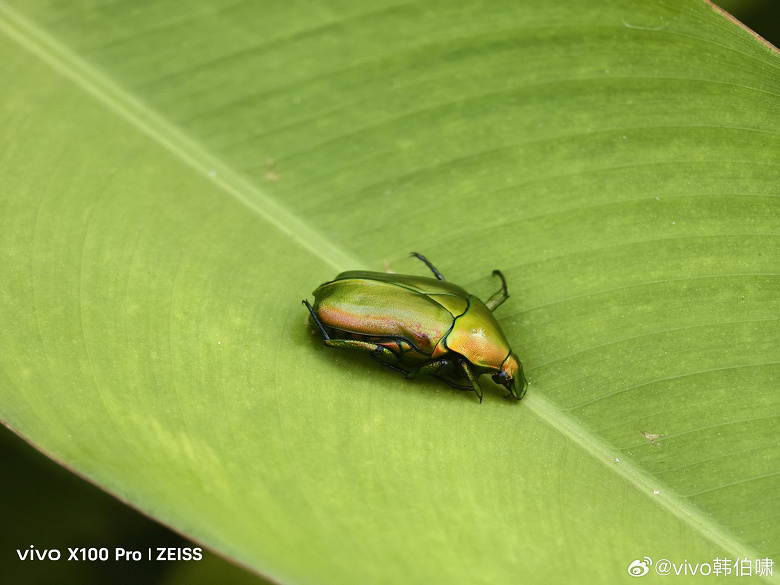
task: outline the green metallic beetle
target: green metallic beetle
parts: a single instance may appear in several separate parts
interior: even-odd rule
[[[429,267],[436,278],[365,271],[346,271],[314,290],[314,308],[306,300],[302,301],[309,311],[312,333],[321,332],[327,346],[368,351],[374,359],[411,379],[430,374],[458,389],[475,391],[481,404],[483,394],[477,379],[483,374],[492,374],[493,381],[504,386],[515,399],[520,400],[524,396],[528,384],[518,357],[512,352],[508,342],[492,312],[508,298],[506,280],[500,271],[494,269],[493,274],[501,279],[502,287],[485,302],[458,286],[445,281],[437,269],[423,255],[411,253]]]

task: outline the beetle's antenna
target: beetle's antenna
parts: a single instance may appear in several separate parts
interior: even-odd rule
[[[420,254],[413,251],[410,256],[415,257],[425,263],[432,272],[433,272],[437,279],[441,280],[445,280],[441,274],[431,263],[427,258]]]

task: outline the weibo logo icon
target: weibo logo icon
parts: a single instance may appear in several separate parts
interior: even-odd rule
[[[648,557],[644,557],[644,560],[637,559],[632,562],[628,567],[628,574],[634,577],[641,577],[645,575],[649,572],[649,568],[652,564],[652,560]]]

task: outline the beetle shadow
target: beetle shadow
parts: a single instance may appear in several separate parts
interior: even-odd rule
[[[479,377],[479,382],[483,395],[483,400],[488,399],[497,399],[512,398],[512,400],[504,400],[508,403],[514,403],[519,402],[513,398],[504,387],[494,382],[489,374],[484,374]],[[453,391],[456,394],[467,394],[470,392],[476,401],[480,402],[472,388],[465,389],[455,388],[443,380],[434,377],[425,378],[440,387]],[[457,384],[463,386],[470,384],[468,378],[463,377],[450,380]]]
[[[304,329],[302,336],[307,344],[311,344],[313,350],[319,352],[338,369],[347,368],[353,371],[361,371],[367,382],[386,383],[395,383],[402,382],[402,390],[423,390],[427,392],[445,393],[449,397],[461,399],[468,398],[478,404],[479,400],[472,389],[459,389],[452,386],[443,380],[432,376],[428,376],[412,379],[406,379],[403,374],[392,369],[371,358],[369,352],[331,348],[325,345],[319,330],[310,335],[309,329]],[[501,386],[497,384],[487,375],[482,375],[480,379],[480,385],[483,392],[483,398],[498,399],[503,398],[506,394],[506,390]],[[461,385],[467,385],[469,380],[462,378],[450,378],[452,382]],[[502,402],[513,403],[517,400],[506,400]]]

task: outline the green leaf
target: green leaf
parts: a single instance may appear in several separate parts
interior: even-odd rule
[[[629,582],[628,563],[644,556],[694,564],[778,555],[778,382],[780,378],[779,65],[778,52],[700,0],[604,0],[461,2],[172,2],[1,0],[0,19],[0,418],[44,451],[132,505],[212,548],[281,582],[355,583],[404,582],[493,583]],[[407,253],[426,253],[447,278],[486,298],[496,286],[489,272],[498,267],[507,275],[511,297],[496,313],[532,382],[526,400],[510,404],[488,383],[484,403],[432,380],[405,381],[361,355],[330,350],[308,334],[302,297],[344,268],[426,273]]]

